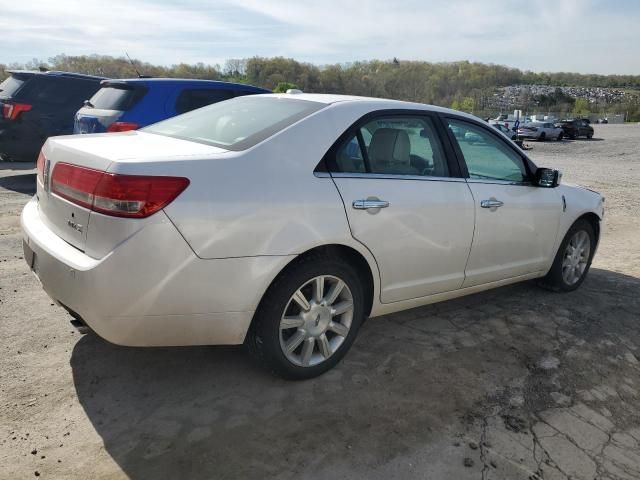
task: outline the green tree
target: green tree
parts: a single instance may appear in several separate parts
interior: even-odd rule
[[[464,98],[460,104],[460,110],[470,113],[474,111],[475,105],[475,100],[471,97],[464,97]]]
[[[573,113],[578,116],[587,115],[589,112],[589,104],[587,100],[588,99],[580,98],[576,98],[574,106]]]
[[[292,89],[298,89],[298,86],[295,84],[287,82],[281,82],[277,84],[277,85],[273,90],[274,93],[286,93],[287,90]]]

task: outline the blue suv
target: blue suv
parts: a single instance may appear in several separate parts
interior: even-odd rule
[[[74,133],[118,132],[137,129],[162,120],[211,104],[239,96],[272,92],[264,89],[248,85],[206,80],[155,78],[138,78],[136,79],[106,80],[101,83],[101,87],[90,100],[86,100],[84,106],[75,114]]]

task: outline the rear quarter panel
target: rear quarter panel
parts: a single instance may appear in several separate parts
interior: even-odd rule
[[[188,162],[176,167],[193,181],[189,188],[165,210],[200,258],[223,258],[243,256],[298,254],[316,246],[325,244],[352,242],[342,200],[331,178],[314,176],[314,169],[333,142],[352,122],[352,115],[345,115],[339,109],[327,108],[247,151],[229,154],[216,159]]]

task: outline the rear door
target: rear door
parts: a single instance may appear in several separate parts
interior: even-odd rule
[[[467,182],[471,190],[475,204],[476,220],[472,247],[465,273],[464,287],[488,283],[540,271],[547,265],[552,255],[562,209],[562,202],[557,189],[536,187],[532,183],[527,164],[516,148],[494,133],[490,128],[458,118],[446,118],[447,123],[452,132],[459,131],[469,132],[482,140],[478,142],[467,142],[464,135],[449,135],[468,175]]]
[[[325,158],[327,166],[342,197],[353,236],[370,250],[376,259],[381,274],[381,302],[388,303],[426,296],[460,288],[464,279],[464,270],[471,244],[474,225],[474,208],[471,193],[455,164],[447,160],[452,157],[440,140],[444,130],[437,118],[422,112],[391,114],[380,113],[363,119],[342,136]]]

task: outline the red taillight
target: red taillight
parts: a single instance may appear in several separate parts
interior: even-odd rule
[[[28,104],[20,103],[3,103],[3,118],[11,120],[16,120],[22,112],[28,111],[32,109],[32,105]]]
[[[126,175],[109,173],[84,167],[63,163],[57,163],[53,172],[51,184],[52,192],[77,204],[103,214],[112,216],[136,218],[142,218],[150,216],[170,203],[189,185],[189,179],[181,177]]]
[[[106,132],[122,132],[126,131],[135,130],[139,128],[138,124],[131,122],[114,122],[107,128]]]
[[[42,151],[40,151],[39,156],[38,156],[36,165],[37,169],[37,174],[39,180],[43,181],[44,174],[44,170],[45,158]]]

